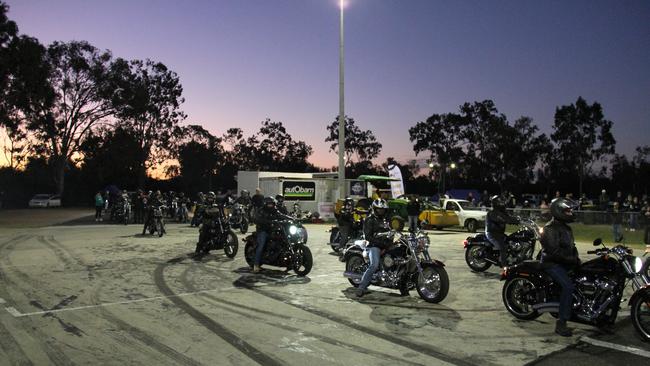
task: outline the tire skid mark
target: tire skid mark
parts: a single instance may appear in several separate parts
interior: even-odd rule
[[[337,323],[364,333],[412,350],[419,353],[424,354],[449,363],[461,366],[490,365],[484,360],[477,360],[473,363],[465,360],[473,358],[460,355],[457,356],[446,353],[436,347],[429,345],[411,341],[389,334],[379,332],[376,330],[343,318],[324,310],[314,308],[306,305],[293,303],[291,298],[277,293],[271,292],[262,288],[253,286],[242,281],[237,284],[244,288],[246,288],[266,297],[307,312],[327,319],[333,322]]]
[[[423,365],[423,364],[402,359],[389,354],[383,353],[373,350],[343,342],[333,338],[318,334],[309,332],[302,329],[290,326],[283,323],[272,322],[267,319],[237,309],[245,309],[258,314],[260,313],[285,319],[294,319],[293,317],[258,309],[218,298],[216,296],[208,294],[203,294],[204,297],[211,299],[213,304],[220,309],[234,313],[247,318],[256,320],[258,322],[264,323],[270,326],[280,328],[298,334],[302,334],[306,336],[315,338],[322,342],[351,351],[371,356],[379,356],[382,358],[391,360],[398,364]],[[186,270],[180,278],[181,283],[190,291],[194,291],[199,290],[187,280]],[[202,266],[197,268],[203,269]]]
[[[32,361],[29,358],[25,352],[20,345],[11,334],[7,328],[0,322],[0,350],[9,358],[5,360],[14,365],[33,365]]]
[[[167,284],[164,278],[164,269],[170,264],[164,263],[157,266],[154,272],[154,281],[159,290],[165,295],[178,307],[193,318],[200,324],[241,352],[254,361],[262,365],[281,366],[286,364],[266,354],[254,347],[236,334],[197,310],[179,297],[173,297],[174,293]]]

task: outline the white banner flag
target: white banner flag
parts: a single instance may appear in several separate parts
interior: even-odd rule
[[[390,177],[399,180],[390,182],[391,188],[392,197],[395,198],[405,194],[404,186],[401,171],[397,165],[388,166],[388,172]]]

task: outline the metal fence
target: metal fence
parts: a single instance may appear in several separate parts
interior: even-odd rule
[[[598,211],[585,210],[581,211],[573,211],[576,218],[575,222],[587,225],[613,225],[618,219],[625,228],[638,230],[643,228],[648,224],[650,220],[639,212],[625,212],[615,213],[608,211]],[[551,215],[549,209],[544,209],[515,208],[508,210],[511,214],[526,218],[531,218],[539,222],[545,222],[551,220]]]

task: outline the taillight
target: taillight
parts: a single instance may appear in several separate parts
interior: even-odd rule
[[[464,240],[463,243],[464,248],[467,248],[468,244],[468,240]]]
[[[507,278],[508,272],[508,271],[507,267],[503,267],[500,274],[501,276],[502,281],[503,279]]]

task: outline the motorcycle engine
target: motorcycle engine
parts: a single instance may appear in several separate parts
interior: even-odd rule
[[[386,269],[390,269],[394,264],[395,262],[393,258],[390,254],[385,254],[387,255],[384,255],[382,263],[384,268]]]
[[[617,285],[615,281],[604,278],[591,278],[587,276],[583,276],[576,280],[577,286],[577,293],[582,299],[582,305],[577,313],[579,317],[589,321],[594,319],[599,316],[602,311],[606,309],[609,304],[612,300],[614,296],[613,292]]]

